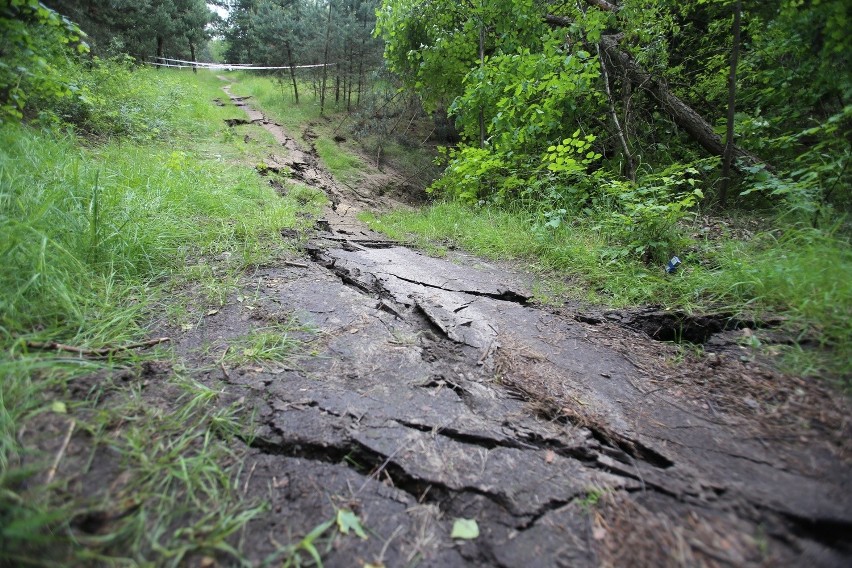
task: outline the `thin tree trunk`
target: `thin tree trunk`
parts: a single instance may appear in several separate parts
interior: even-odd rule
[[[612,95],[605,61],[599,45],[598,44],[597,49],[604,83],[612,119],[616,129],[617,135],[621,144],[626,163],[628,176],[632,181],[635,181],[635,166],[633,158],[629,148],[626,135],[622,127],[617,114],[614,100]]]
[[[191,58],[192,63],[193,61],[193,67],[192,67],[194,75],[195,74],[197,74],[197,67],[195,64],[196,60],[195,47],[194,43],[191,40],[189,43]]]
[[[295,75],[294,63],[293,59],[290,45],[289,41],[285,43],[285,47],[287,51],[289,69],[292,82],[295,102],[298,106],[299,103],[299,97],[297,83]]]
[[[164,38],[160,35],[156,35],[157,59],[157,63],[165,63],[164,59]]]
[[[741,20],[741,0],[737,0],[734,9],[733,34],[733,41],[730,58],[730,68],[728,80],[728,103],[726,136],[722,164],[722,177],[719,195],[719,208],[726,207],[731,180],[731,167],[734,155],[734,132],[736,89],[736,78],[740,44]]]
[[[327,30],[325,43],[324,56],[320,94],[321,110],[320,114],[323,115],[324,113],[326,90],[327,71],[330,39],[330,27],[332,11],[332,2],[329,2],[327,25]]]
[[[484,22],[480,20],[479,37],[479,48],[480,68],[484,80]],[[479,114],[480,147],[484,149],[486,135],[484,117],[484,110],[480,105]],[[483,18],[481,14],[479,18]]]

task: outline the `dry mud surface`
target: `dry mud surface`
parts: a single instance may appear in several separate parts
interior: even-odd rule
[[[685,321],[669,314],[580,311],[569,306],[557,310],[533,304],[530,277],[462,254],[438,260],[387,240],[356,220],[357,211],[378,204],[336,183],[321,166],[314,151],[303,147],[244,100],[228,94],[253,122],[265,126],[281,145],[270,163],[328,194],[334,205],[304,242],[304,265],[266,266],[246,278],[246,300],[230,302],[195,329],[176,336],[177,352],[192,362],[203,351],[221,353],[234,337],[292,316],[314,331],[306,333],[312,352],[283,365],[250,365],[212,370],[198,378],[224,389],[226,401],[240,400],[260,425],[256,436],[243,439],[251,447],[240,482],[245,493],[271,500],[271,511],[249,524],[242,550],[258,563],[282,544],[298,540],[343,507],[355,511],[370,538],[338,535],[323,556],[325,566],[742,566],[849,566],[852,561],[852,491],[850,486],[848,408],[820,385],[759,367],[732,339],[747,323],[691,320],[705,344],[705,354],[677,357],[677,347],[651,338]],[[476,519],[481,535],[471,541],[450,538],[455,518]]]

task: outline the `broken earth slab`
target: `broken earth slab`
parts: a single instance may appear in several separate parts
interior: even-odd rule
[[[338,198],[323,230],[309,250],[316,263],[299,272],[262,269],[255,276],[277,282],[260,288],[260,313],[293,312],[314,329],[313,354],[282,372],[266,369],[229,374],[227,390],[257,412],[260,427],[256,437],[247,438],[270,478],[280,467],[300,489],[286,492],[276,501],[290,531],[302,536],[346,501],[378,539],[364,541],[335,537],[325,565],[350,565],[354,557],[367,562],[420,559],[423,565],[516,565],[517,558],[542,558],[542,565],[557,565],[567,557],[583,565],[606,561],[620,541],[629,541],[623,519],[631,518],[647,549],[660,550],[672,543],[658,527],[671,526],[687,556],[701,566],[737,559],[743,565],[808,562],[816,566],[841,565],[852,556],[844,538],[852,525],[847,464],[835,456],[815,455],[806,447],[797,448],[801,461],[816,460],[823,466],[803,474],[780,450],[742,435],[750,421],[690,405],[622,350],[611,347],[589,325],[532,305],[525,278],[486,266],[474,267],[433,259],[401,247],[372,248],[358,243],[384,239],[356,221],[360,197],[326,177],[323,182]],[[448,538],[454,517],[476,518],[482,531],[478,539],[461,543]],[[623,342],[637,347],[651,340],[624,332]],[[594,508],[592,497],[603,495],[620,505]],[[256,543],[258,553],[275,549],[267,537]],[[664,565],[673,559],[665,553],[655,556]],[[261,530],[271,518],[258,519]],[[249,492],[260,487],[249,479]]]

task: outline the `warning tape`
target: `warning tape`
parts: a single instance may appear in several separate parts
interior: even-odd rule
[[[181,68],[189,68],[193,67],[220,70],[270,70],[293,69],[316,68],[335,65],[335,63],[292,66],[259,66],[248,64],[207,63],[167,58],[159,58],[160,60],[174,62],[168,63],[150,62],[151,65],[166,67]]]

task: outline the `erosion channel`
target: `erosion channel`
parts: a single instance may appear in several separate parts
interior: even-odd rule
[[[250,305],[233,301],[176,343],[185,354],[233,329],[291,314],[315,330],[314,354],[289,367],[247,365],[223,370],[229,398],[241,399],[260,425],[256,436],[244,438],[252,448],[244,467],[244,491],[271,500],[270,513],[249,523],[244,550],[258,562],[289,538],[297,539],[333,516],[336,506],[355,511],[369,538],[339,535],[322,557],[325,566],[666,566],[784,565],[847,566],[852,562],[852,516],[847,421],[826,407],[826,415],[798,411],[830,396],[817,385],[770,371],[724,350],[674,362],[669,346],[607,314],[592,316],[569,307],[541,307],[532,301],[530,276],[460,254],[437,259],[389,241],[357,220],[357,211],[377,205],[372,197],[336,182],[320,163],[314,150],[301,147],[283,128],[225,88],[232,100],[281,144],[271,164],[326,192],[333,204],[305,243],[305,262],[259,268],[252,276],[255,292]],[[481,533],[470,541],[450,538],[456,518],[475,519]],[[208,381],[221,381],[223,374],[210,370]]]

